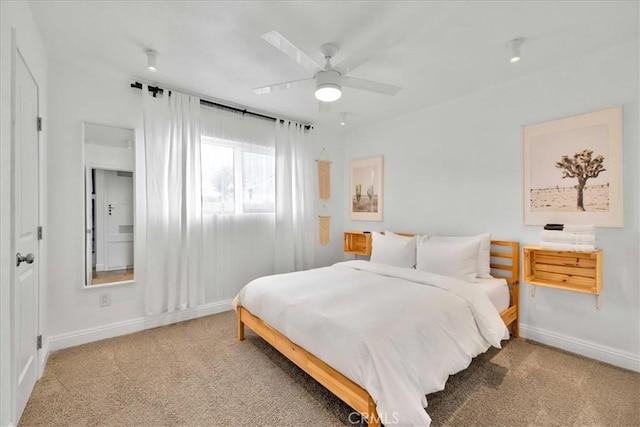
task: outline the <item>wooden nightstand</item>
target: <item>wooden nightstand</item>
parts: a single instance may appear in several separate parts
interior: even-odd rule
[[[599,296],[602,290],[603,264],[603,254],[602,250],[587,252],[560,251],[541,248],[527,245],[524,249],[524,282],[533,285],[532,297],[535,293],[535,286],[543,286],[596,295],[596,305],[599,309]]]
[[[345,253],[349,253],[357,255],[370,256],[371,252],[372,243],[371,241],[372,237],[370,232],[356,231],[348,231],[344,233],[344,242],[343,249]]]

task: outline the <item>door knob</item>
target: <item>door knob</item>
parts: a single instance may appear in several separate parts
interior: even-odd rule
[[[22,256],[19,252],[16,255],[16,266],[20,266],[21,263],[26,261],[28,265],[29,264],[31,264],[35,261],[35,256],[31,253],[27,254],[26,256]]]

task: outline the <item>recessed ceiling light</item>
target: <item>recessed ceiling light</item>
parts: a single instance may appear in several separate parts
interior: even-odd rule
[[[522,43],[524,42],[524,38],[516,38],[511,40],[507,45],[509,52],[509,59],[510,63],[514,63],[519,62],[521,58],[521,54],[520,52]]]
[[[156,57],[157,59],[157,52],[151,49],[145,49],[145,52],[147,56],[147,69],[152,72],[157,72]]]

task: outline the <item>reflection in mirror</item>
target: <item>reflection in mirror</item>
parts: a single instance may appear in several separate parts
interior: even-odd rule
[[[132,282],[134,278],[134,159],[134,130],[86,123],[84,127],[85,169],[85,222],[86,244],[86,286]]]

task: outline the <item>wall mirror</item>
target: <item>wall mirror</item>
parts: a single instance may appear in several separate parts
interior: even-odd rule
[[[134,279],[134,251],[135,209],[134,160],[135,133],[133,129],[128,129],[89,123],[84,123],[84,128],[85,212],[85,285],[91,287],[100,285],[132,283]]]

